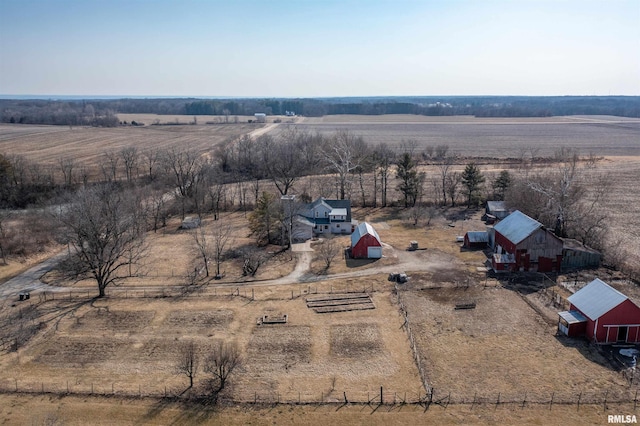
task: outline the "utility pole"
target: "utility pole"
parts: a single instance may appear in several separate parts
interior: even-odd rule
[[[288,220],[289,230],[288,228],[289,246],[290,258],[293,259],[292,250],[292,239],[293,217],[293,204],[295,200],[296,195],[284,195],[281,197],[281,201],[287,201],[288,206],[288,210],[285,214],[285,216]]]

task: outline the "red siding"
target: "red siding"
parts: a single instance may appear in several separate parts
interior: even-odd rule
[[[536,269],[541,272],[559,271],[561,266],[562,252],[562,241],[546,230],[540,229],[516,245],[509,240],[498,231],[495,231],[495,246],[499,245],[503,248],[503,252],[514,254],[516,261],[515,270],[522,270],[527,271]],[[534,244],[535,234],[542,232],[547,233],[547,237],[545,240],[545,252],[547,252],[553,257],[538,256],[536,253],[540,252],[540,248]]]
[[[575,337],[584,336],[585,334],[586,327],[587,323],[583,322],[580,323],[570,324],[568,328],[568,336],[571,337]]]
[[[368,247],[374,246],[375,247],[380,247],[381,245],[379,241],[371,234],[365,234],[360,238],[356,244],[352,247],[351,252],[351,256],[354,258],[368,258]]]
[[[617,326],[628,326],[628,330],[626,343],[640,343],[640,330],[637,326],[640,322],[640,308],[629,300],[626,300],[603,315],[595,321],[588,319],[586,327],[586,335],[589,340],[593,340],[595,335],[595,340],[599,343],[614,343],[617,341],[618,327],[604,327],[608,325]],[[570,305],[570,310],[579,310],[574,305]],[[607,329],[609,329],[609,334],[607,338]],[[597,322],[597,330],[594,329]]]

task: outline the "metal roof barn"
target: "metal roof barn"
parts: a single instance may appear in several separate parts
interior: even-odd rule
[[[517,244],[526,238],[532,233],[543,226],[541,223],[533,219],[521,212],[517,210],[496,225],[495,225],[494,229],[499,232],[505,237],[509,239],[512,243]]]
[[[378,258],[382,257],[382,246],[380,237],[372,226],[366,222],[361,222],[355,229],[351,236],[351,256],[354,258]]]
[[[540,223],[519,211],[515,211],[495,226],[493,230],[495,234],[493,243],[494,251],[499,254],[504,253],[513,254],[516,263],[507,267],[509,271],[536,271],[543,272],[560,271],[561,267],[563,245],[562,241]],[[505,265],[498,265],[493,261],[493,270],[504,270]]]
[[[570,305],[569,311],[559,313],[559,330],[565,334],[572,335],[569,331],[571,325],[567,319],[572,311],[576,311],[585,317],[583,323],[583,334],[590,340],[600,344],[623,343],[640,343],[640,308],[625,295],[599,279],[595,279],[580,290],[568,298]],[[569,323],[566,330],[562,327]],[[575,313],[572,317],[580,318]]]

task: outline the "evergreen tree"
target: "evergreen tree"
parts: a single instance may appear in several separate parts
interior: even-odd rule
[[[480,197],[480,191],[485,180],[485,178],[482,174],[478,166],[474,162],[467,164],[462,174],[462,183],[465,188],[468,202],[467,207],[471,207],[472,202],[477,203]]]
[[[507,191],[511,184],[511,178],[510,174],[506,169],[500,172],[499,176],[495,179],[493,183],[494,197],[498,200],[504,200],[505,195]]]
[[[279,204],[274,195],[264,192],[258,200],[255,210],[249,214],[249,226],[251,231],[251,235],[255,236],[258,244],[269,244],[273,242],[277,239],[277,232],[280,227],[282,219],[282,211]]]
[[[405,153],[401,155],[397,163],[397,168],[396,177],[401,180],[397,188],[403,195],[405,207],[411,207],[415,206],[421,188],[422,180],[422,175],[418,174],[417,168],[410,154],[405,152]]]

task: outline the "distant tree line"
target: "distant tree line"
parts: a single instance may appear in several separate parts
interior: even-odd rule
[[[114,110],[107,104],[83,101],[69,102],[63,101],[27,100],[0,100],[0,120],[5,123],[57,125],[112,127],[119,125],[119,121]]]
[[[7,123],[71,125],[117,126],[119,122],[115,113],[140,113],[186,115],[252,115],[259,112],[269,115],[284,115],[287,111],[306,116],[321,116],[333,114],[375,115],[392,114],[410,114],[432,116],[470,115],[481,117],[541,117],[571,115],[610,115],[640,118],[640,96],[564,96],[560,97],[482,96],[478,97],[421,97],[276,99],[196,99],[192,98],[146,99],[70,100],[0,100],[0,121]]]

